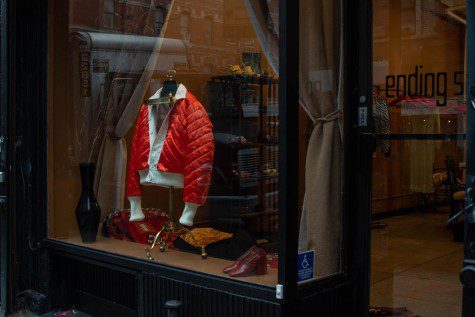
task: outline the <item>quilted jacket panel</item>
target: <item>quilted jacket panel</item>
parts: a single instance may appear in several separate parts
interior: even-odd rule
[[[212,131],[212,125],[204,108],[193,95],[187,92],[186,98],[177,100],[169,116],[168,129],[157,167],[159,171],[183,174],[184,181],[183,201],[202,205],[205,203],[209,188],[211,177],[214,155],[214,139]],[[138,170],[148,169],[148,160],[150,152],[150,146],[148,116],[148,107],[144,105],[141,109],[138,118],[130,156],[126,190],[126,196],[141,196],[143,187],[140,183],[140,177]]]

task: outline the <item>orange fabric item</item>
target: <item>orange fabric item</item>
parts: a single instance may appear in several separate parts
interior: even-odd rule
[[[211,228],[195,228],[190,231],[195,239],[194,241],[190,234],[185,234],[181,236],[182,239],[191,245],[198,248],[201,246],[205,246],[216,242],[231,238],[233,234],[224,232]]]

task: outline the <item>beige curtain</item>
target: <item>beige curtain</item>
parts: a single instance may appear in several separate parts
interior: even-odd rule
[[[158,58],[165,40],[163,36],[166,30],[173,2],[172,0],[168,6],[167,16],[159,37],[157,37],[155,45],[149,56],[143,71],[139,76],[127,73],[127,69],[136,69],[138,65],[143,64],[143,52],[139,52],[135,58],[125,58],[123,67],[124,71],[116,69],[116,76],[110,81],[109,93],[105,101],[107,105],[103,114],[103,120],[95,139],[90,160],[96,163],[95,191],[103,216],[114,210],[122,209],[124,203],[127,163],[127,145],[124,137],[133,125],[151,81],[153,73],[156,69]],[[155,23],[154,10],[154,1],[150,1],[150,10],[144,12],[143,21],[144,33],[149,32],[148,28]]]
[[[339,271],[340,267],[342,212],[342,141],[342,72],[343,66],[341,2],[333,0],[300,0],[300,48],[299,85],[300,103],[309,116],[314,125],[308,145],[305,169],[305,195],[300,226],[299,251],[315,250],[315,272],[317,276],[326,276]]]

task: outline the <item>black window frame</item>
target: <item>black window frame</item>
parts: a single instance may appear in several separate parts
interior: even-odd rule
[[[204,29],[203,33],[204,43],[208,45],[214,44],[213,43],[213,18],[208,16],[204,18]],[[207,24],[209,21],[209,30],[206,29],[208,25]]]
[[[187,11],[182,11],[179,16],[179,20],[180,32],[182,39],[187,40],[191,40],[191,13]],[[187,33],[185,34],[183,31],[185,27],[182,26],[182,17],[183,17],[186,16],[187,18],[187,24],[186,28]]]
[[[9,90],[8,91],[9,81],[9,60],[8,56],[9,52],[8,44],[9,42],[8,9],[6,0],[0,0],[0,16],[3,17],[0,21],[0,98],[2,101],[0,105],[0,136],[1,140],[0,145],[0,170],[5,176],[7,159],[7,142],[9,135],[8,131],[9,123],[8,125],[9,110],[5,101],[8,100]],[[0,277],[0,317],[10,312],[12,307],[11,296],[11,285],[10,281],[11,271],[10,254],[11,250],[10,231],[10,218],[8,212],[10,209],[8,207],[6,178],[0,181]]]

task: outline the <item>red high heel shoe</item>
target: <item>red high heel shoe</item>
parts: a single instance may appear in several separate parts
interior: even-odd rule
[[[259,249],[257,246],[252,246],[251,248],[242,255],[231,265],[223,269],[224,274],[225,273],[228,273],[233,270],[240,266],[246,258],[252,254],[256,253]]]
[[[258,249],[257,253],[252,254],[244,260],[242,264],[235,269],[228,272],[229,276],[234,277],[242,277],[254,275],[262,275],[266,274],[267,270],[267,263],[266,254],[263,249]]]

